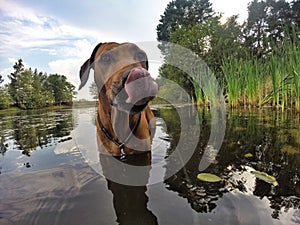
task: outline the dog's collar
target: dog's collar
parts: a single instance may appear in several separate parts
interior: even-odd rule
[[[127,143],[131,138],[136,131],[140,123],[141,119],[141,113],[139,113],[139,115],[138,119],[129,135],[128,136],[124,141],[125,142],[121,142],[117,137],[113,138],[112,136],[104,126],[102,122],[101,121],[99,113],[97,113],[97,120],[103,134],[111,141],[120,149],[121,155],[120,159],[124,159],[126,157],[126,153],[124,151],[125,148]]]

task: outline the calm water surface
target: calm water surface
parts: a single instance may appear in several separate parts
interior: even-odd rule
[[[15,113],[0,114],[0,224],[74,225],[113,224],[147,225],[158,224],[162,225],[217,224],[227,225],[242,224],[257,225],[280,224],[284,225],[300,224],[300,125],[299,114],[295,114],[290,111],[283,113],[271,110],[236,111],[228,112],[225,137],[221,148],[209,166],[203,172],[216,174],[222,178],[221,182],[209,183],[198,180],[199,164],[203,155],[206,151],[211,129],[212,119],[209,110],[191,111],[190,107],[163,107],[154,109],[157,120],[157,129],[153,144],[151,160],[152,168],[147,176],[150,184],[143,186],[126,186],[105,178],[111,169],[110,157],[98,157],[95,129],[95,108],[68,109],[51,111],[31,111]],[[178,111],[182,111],[188,116],[196,112],[200,122],[200,140],[191,158],[176,174],[169,176],[172,166],[181,162],[183,150],[175,161],[168,157],[174,152],[181,135],[192,136],[193,129],[182,134]],[[275,177],[279,185],[275,186],[257,178],[252,174],[254,170],[264,172]],[[151,163],[146,155],[127,159],[124,163],[139,165]],[[154,170],[155,164],[163,165],[160,170]],[[127,176],[124,171],[116,176]],[[151,182],[159,179],[164,182]]]

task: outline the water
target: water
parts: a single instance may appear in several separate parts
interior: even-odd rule
[[[203,171],[198,170],[204,152],[214,152],[207,145],[213,121],[209,110],[200,109],[198,113],[200,132],[199,142],[191,158],[183,168],[184,148],[176,158],[169,157],[174,153],[181,136],[190,137],[193,132],[192,128],[182,135],[181,131],[180,112],[185,112],[188,116],[193,113],[190,107],[163,107],[154,109],[157,120],[157,129],[153,144],[151,168],[146,175],[149,184],[142,186],[128,186],[106,179],[104,175],[108,175],[113,163],[110,157],[98,157],[95,128],[95,108],[85,108],[48,111],[31,111],[16,113],[0,114],[0,224],[30,224],[45,225],[64,224],[68,225],[95,224],[111,225],[116,224],[160,224],[164,225],[205,224],[283,224],[300,224],[300,116],[290,111],[283,113],[271,110],[236,111],[228,112],[225,137],[221,148],[211,160],[210,165]],[[223,181],[216,183],[209,183],[198,180],[196,175],[200,172],[212,173],[221,177]],[[279,185],[275,186],[262,180],[257,179],[251,171],[255,170],[264,172],[275,177]],[[150,165],[149,155],[127,159],[126,164]],[[181,165],[182,169],[173,174],[172,169],[175,163]],[[129,176],[122,168],[117,176]]]

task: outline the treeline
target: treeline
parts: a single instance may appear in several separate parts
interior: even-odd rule
[[[23,109],[32,109],[46,107],[56,105],[68,105],[72,104],[75,93],[75,87],[70,83],[64,75],[54,74],[47,75],[46,73],[38,72],[37,68],[34,71],[30,68],[25,68],[22,59],[20,59],[13,65],[14,72],[8,75],[10,82],[4,86],[0,86],[0,109],[5,109],[14,106]],[[4,81],[2,76],[0,74],[0,84]]]
[[[157,41],[164,41],[178,44],[191,50],[203,59],[218,79],[229,106],[233,107],[242,106],[257,106],[270,105],[283,108],[294,107],[300,112],[300,31],[300,0],[289,2],[282,0],[265,0],[261,1],[255,0],[248,4],[248,19],[242,24],[237,22],[239,16],[231,16],[225,23],[221,23],[221,16],[214,11],[209,0],[173,0],[168,4],[157,28]],[[201,91],[194,80],[188,75],[168,64],[168,58],[171,58],[167,43],[160,46],[167,62],[160,68],[160,76],[174,81],[187,90],[198,104],[208,104],[210,97]],[[164,88],[161,82],[161,90],[165,92],[171,92],[172,88]],[[174,98],[180,97],[173,94]]]

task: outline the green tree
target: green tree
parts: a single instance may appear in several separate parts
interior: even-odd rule
[[[215,74],[218,78],[222,78],[221,67],[223,59],[230,57],[241,57],[245,54],[241,44],[242,42],[242,36],[241,27],[237,22],[237,16],[233,16],[227,19],[227,20],[223,25],[220,21],[220,16],[215,16],[207,19],[201,24],[188,26],[179,28],[171,34],[170,42],[175,43],[188,49],[199,56],[209,67]],[[161,76],[165,77],[174,81],[181,85],[195,100],[205,96],[199,92],[201,91],[188,74],[186,74],[176,68],[165,64],[160,71]],[[182,56],[175,53],[178,61],[179,59],[183,67],[188,68],[191,62],[186,56]],[[172,52],[169,50],[165,57],[166,64],[168,64],[169,58],[173,59]],[[195,94],[196,90],[198,94]]]
[[[260,57],[267,55],[271,52],[279,45],[280,45],[285,37],[291,37],[291,33],[294,28],[297,24],[299,20],[298,1],[293,3],[289,3],[284,0],[270,0],[262,1],[254,0],[249,4],[248,9],[248,17],[243,30],[244,40],[244,45],[253,56]]]
[[[46,106],[49,102],[48,100],[50,92],[45,92],[38,74],[36,69],[34,73],[30,68],[23,71],[22,71],[18,78],[17,83],[18,81],[18,88],[14,90],[14,94],[19,97],[18,98],[18,104],[17,106],[21,108],[26,109],[40,108]]]
[[[18,89],[16,90],[15,90],[19,97],[19,107],[24,108],[22,109],[34,108],[36,108],[35,107],[32,101],[32,97],[35,90],[33,89],[32,82],[33,84],[32,75],[32,70],[30,69],[25,69],[21,74],[21,75],[19,78],[20,84]]]
[[[238,16],[234,16],[227,18],[226,22],[222,24],[219,20],[211,25],[213,26],[208,30],[213,30],[212,34],[210,35],[209,44],[210,47],[207,53],[204,57],[205,61],[218,78],[222,78],[223,76],[221,70],[222,64],[224,59],[231,57],[238,58],[244,58],[246,53],[242,45],[242,27],[237,21]]]
[[[47,75],[37,71],[37,69],[36,68],[33,74],[33,80],[32,85],[34,90],[35,90],[32,96],[32,103],[37,107],[43,107],[51,105],[53,102],[54,104],[54,98],[51,92],[48,90],[46,88]]]
[[[299,31],[300,29],[300,0],[296,0],[292,2],[291,9],[293,23],[296,24],[296,25]]]
[[[64,75],[52,74],[47,77],[46,85],[46,89],[51,92],[54,98],[54,100],[55,104],[59,105],[64,104],[71,104],[73,101],[74,95],[76,94],[75,90],[75,86],[68,82],[66,77]]]
[[[89,90],[89,92],[91,96],[92,96],[94,100],[97,100],[98,98],[98,90],[97,86],[95,82],[94,82],[90,85]]]
[[[205,39],[199,39],[195,38],[197,32],[198,38],[201,34],[197,28],[215,15],[212,9],[212,5],[209,0],[172,0],[167,6],[161,18],[157,27],[157,39],[158,41],[172,42],[193,50],[201,45],[203,50],[205,43],[201,42]],[[168,64],[168,59],[173,57],[168,50],[168,46],[166,43],[162,42],[163,43],[159,46],[165,56],[166,64],[163,65],[160,70],[160,76],[170,79],[182,86],[191,96],[195,101],[195,94],[193,82],[188,75],[176,68]],[[184,61],[184,56],[179,59]],[[206,36],[207,32],[203,35]],[[196,52],[200,54],[200,51]]]
[[[179,28],[196,25],[202,24],[205,20],[215,15],[212,9],[212,5],[209,0],[172,0],[167,6],[165,10],[163,16],[162,14],[157,27],[157,41],[163,41],[170,42],[171,34]],[[165,45],[163,43],[160,47],[163,52],[164,52]]]
[[[7,86],[3,87],[0,86],[0,109],[5,109],[9,107],[12,103],[12,100],[9,93],[8,94],[8,90]],[[0,76],[0,85],[4,81],[1,74]]]
[[[20,78],[21,75],[25,68],[24,69],[24,65],[22,59],[19,59],[15,64],[13,67],[14,68],[14,72],[7,76],[10,80],[10,83],[8,87],[8,89],[9,93],[12,98],[14,105],[19,107],[20,105],[20,98],[19,94],[21,94],[16,90],[19,90],[21,85]]]

